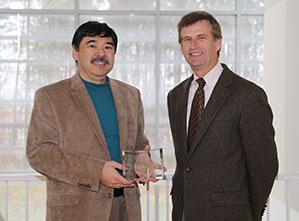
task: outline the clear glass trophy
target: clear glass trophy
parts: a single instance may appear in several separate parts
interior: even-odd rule
[[[165,166],[164,168],[163,152],[163,148],[154,148],[154,149],[138,151],[139,150],[128,150],[122,151],[123,174],[126,179],[130,180],[134,180],[138,178],[153,178],[159,180],[166,178],[164,172]]]

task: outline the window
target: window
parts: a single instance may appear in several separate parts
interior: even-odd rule
[[[140,89],[142,95],[145,111],[146,133],[153,147],[164,147],[166,166],[172,170],[175,166],[172,140],[169,127],[166,100],[168,91],[184,79],[190,74],[189,67],[185,62],[180,52],[177,37],[176,25],[183,14],[193,10],[207,10],[217,17],[221,25],[224,38],[221,53],[221,62],[225,63],[237,73],[262,85],[263,69],[263,18],[264,0],[135,0],[104,0],[100,1],[94,0],[0,0],[0,120],[0,171],[13,173],[31,170],[25,158],[25,151],[27,128],[31,113],[33,99],[35,90],[42,86],[72,76],[76,69],[75,64],[71,56],[71,38],[78,25],[88,20],[97,20],[107,22],[116,32],[119,38],[119,43],[115,66],[110,76],[124,81],[134,85]],[[4,196],[0,186],[0,210],[2,212]],[[14,220],[21,220],[20,216]]]

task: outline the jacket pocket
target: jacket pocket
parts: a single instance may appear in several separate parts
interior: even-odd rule
[[[78,205],[80,201],[80,197],[79,195],[71,194],[49,194],[48,197],[47,202],[47,206],[50,207],[68,206],[71,206]]]
[[[225,192],[216,192],[212,193],[212,202],[214,206],[228,206],[245,204],[249,202],[248,193],[245,189],[244,191]]]

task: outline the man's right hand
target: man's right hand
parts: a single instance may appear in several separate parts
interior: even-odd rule
[[[135,181],[131,181],[127,180],[122,176],[121,176],[117,170],[118,169],[122,170],[122,164],[118,163],[114,161],[106,161],[103,167],[102,173],[100,179],[101,179],[100,182],[107,187],[111,188],[115,188],[132,187],[135,185]]]

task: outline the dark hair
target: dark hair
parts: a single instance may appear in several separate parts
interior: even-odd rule
[[[183,27],[187,27],[194,24],[199,21],[205,20],[209,21],[212,27],[212,34],[215,40],[216,39],[221,39],[222,37],[220,24],[218,22],[212,15],[207,12],[203,11],[195,11],[187,14],[182,17],[177,26],[178,30],[178,40],[180,44],[182,40],[181,33],[181,31]]]
[[[118,40],[117,36],[114,30],[107,25],[106,23],[102,23],[95,21],[88,21],[88,22],[81,24],[78,28],[74,34],[72,41],[72,45],[76,51],[79,51],[79,46],[81,42],[84,37],[92,37],[96,36],[103,37],[111,37],[114,45],[115,51],[116,54]]]

